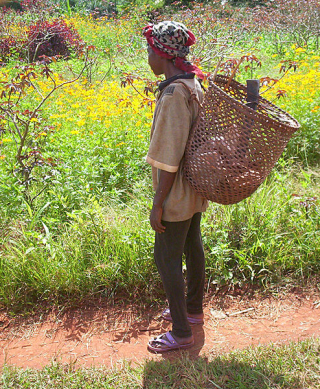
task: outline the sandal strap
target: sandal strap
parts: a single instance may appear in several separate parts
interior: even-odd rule
[[[170,344],[174,344],[174,345],[178,344],[177,342],[173,337],[169,331],[165,334],[165,335],[170,343]]]
[[[167,333],[160,335],[150,341],[153,343],[153,342],[155,343],[162,344],[168,347],[173,346],[171,345],[176,345],[178,344],[174,338],[172,336],[169,331]],[[164,335],[166,338],[167,339],[163,339]]]

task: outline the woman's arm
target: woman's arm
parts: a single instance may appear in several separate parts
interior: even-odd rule
[[[170,191],[174,181],[176,174],[162,170],[160,170],[158,186],[154,198],[153,205],[150,216],[150,222],[151,226],[156,232],[161,233],[165,231],[165,227],[161,223],[162,214],[163,210],[163,203]]]

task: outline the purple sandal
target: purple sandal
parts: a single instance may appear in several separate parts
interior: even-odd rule
[[[189,324],[194,325],[199,324],[203,324],[204,322],[203,318],[195,318],[187,316],[189,317],[187,317]],[[167,308],[163,310],[162,315],[161,315],[163,319],[168,321],[172,322],[172,318],[171,315],[170,310],[171,309]]]
[[[148,350],[149,350],[156,353],[161,353],[170,351],[174,350],[185,349],[192,347],[194,344],[194,340],[192,340],[192,342],[186,344],[182,344],[178,343],[177,342],[173,337],[170,332],[166,333],[158,336],[150,340],[148,344]]]

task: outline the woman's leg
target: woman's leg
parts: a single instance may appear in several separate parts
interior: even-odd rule
[[[201,314],[203,311],[203,301],[205,278],[205,259],[200,227],[201,213],[197,213],[192,217],[186,240],[184,252],[186,256],[187,274],[187,312],[190,314]]]
[[[160,234],[156,232],[154,251],[154,256],[157,267],[160,274],[167,297],[172,318],[173,325],[172,330],[173,335],[180,338],[186,338],[192,336],[191,328],[187,318],[187,310],[185,296],[185,285],[182,270],[182,257],[188,232],[192,219],[180,222],[171,222],[161,221],[166,228],[165,232]]]

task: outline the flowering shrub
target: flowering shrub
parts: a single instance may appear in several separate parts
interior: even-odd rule
[[[39,21],[34,25],[30,27],[28,34],[28,40],[27,44],[28,50],[28,57],[31,62],[37,60],[44,55],[49,57],[59,55],[63,57],[70,57],[70,50],[79,48],[82,41],[79,35],[73,26],[68,26],[64,20],[60,19],[56,19],[52,21]]]

